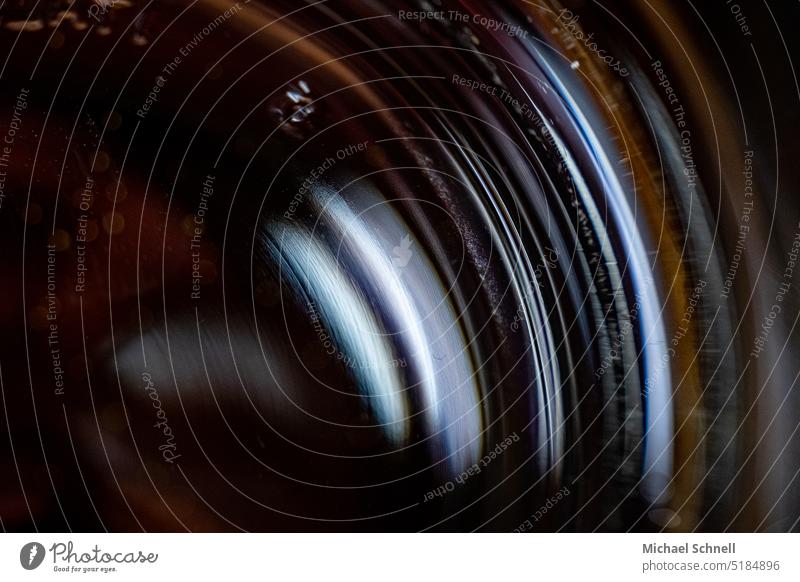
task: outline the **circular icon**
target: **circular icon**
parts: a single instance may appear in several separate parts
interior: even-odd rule
[[[20,552],[20,562],[23,568],[27,570],[32,570],[40,566],[44,559],[46,551],[43,545],[36,542],[30,542],[23,546]]]

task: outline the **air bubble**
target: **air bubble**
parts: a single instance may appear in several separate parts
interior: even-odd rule
[[[290,83],[283,92],[269,103],[270,113],[277,123],[281,124],[281,131],[285,134],[297,139],[304,139],[313,128],[312,117],[316,111],[316,105],[312,104],[314,100],[311,94],[311,89],[307,81],[301,80],[296,83]]]

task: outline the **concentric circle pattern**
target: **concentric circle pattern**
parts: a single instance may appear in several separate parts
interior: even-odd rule
[[[18,0],[0,5],[0,233],[2,349],[0,353],[0,518],[6,531],[794,531],[800,529],[800,347],[796,333],[800,258],[798,39],[791,29],[800,13],[793,2],[592,1],[172,0]]]

